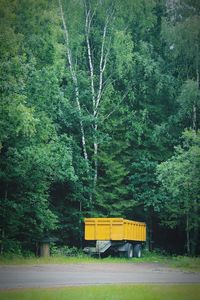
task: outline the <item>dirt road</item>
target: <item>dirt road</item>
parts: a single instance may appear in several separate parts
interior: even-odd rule
[[[200,284],[200,273],[191,272],[187,272],[166,267],[155,263],[151,264],[143,263],[139,264],[129,263],[118,264],[112,263],[91,263],[87,264],[82,264],[49,265],[18,266],[0,266],[0,289],[42,287],[57,287],[66,286],[83,285],[110,284],[129,283],[133,284],[142,283],[189,283],[195,283]]]

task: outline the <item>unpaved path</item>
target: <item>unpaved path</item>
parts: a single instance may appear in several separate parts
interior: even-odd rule
[[[83,264],[45,265],[21,266],[0,266],[0,289],[25,288],[57,287],[82,285],[111,284],[128,283],[132,284],[149,283],[175,284],[180,283],[195,283],[200,284],[200,273],[179,270],[171,268],[155,263],[122,263],[118,264],[114,263],[81,263]]]

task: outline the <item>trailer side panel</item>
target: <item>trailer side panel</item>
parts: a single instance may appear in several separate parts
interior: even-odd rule
[[[107,240],[120,241],[124,240],[135,241],[146,241],[146,224],[142,222],[138,222],[134,221],[126,220],[122,218],[86,218],[85,221],[85,240]]]

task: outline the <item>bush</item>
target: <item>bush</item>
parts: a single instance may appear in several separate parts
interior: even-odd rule
[[[18,256],[22,256],[22,249],[21,244],[17,241],[9,239],[8,240],[4,240],[3,245],[3,254],[7,256],[14,256],[12,255]]]
[[[83,254],[82,250],[78,249],[79,248],[72,246],[74,247],[64,246],[57,246],[54,244],[50,246],[50,251],[52,256],[66,256],[71,257],[82,256]]]

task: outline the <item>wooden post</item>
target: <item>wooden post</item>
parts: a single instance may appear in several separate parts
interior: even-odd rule
[[[50,244],[46,242],[42,243],[41,242],[40,249],[40,256],[42,257],[46,257],[50,256]]]

